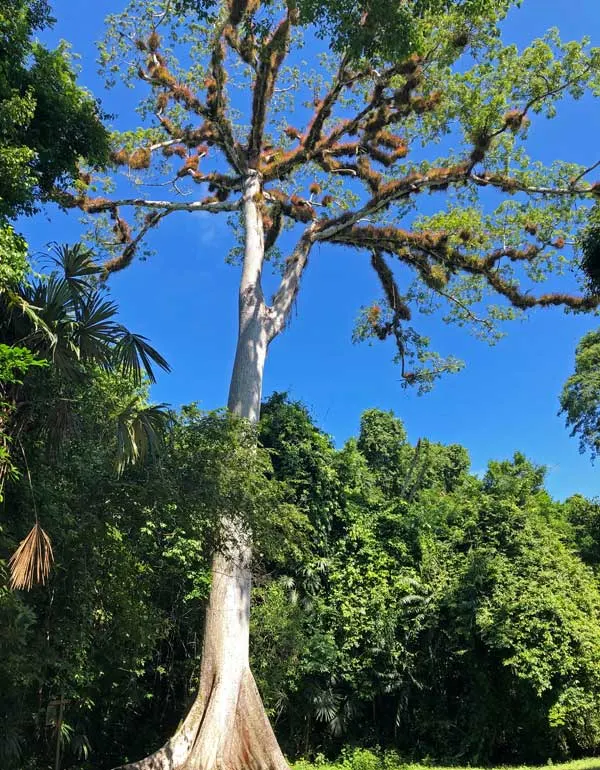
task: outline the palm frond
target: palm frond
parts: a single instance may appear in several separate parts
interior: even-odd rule
[[[71,246],[67,244],[60,245],[55,243],[50,245],[54,256],[51,257],[51,262],[57,266],[60,276],[67,284],[70,290],[75,296],[87,294],[93,287],[93,283],[89,278],[100,274],[101,266],[94,262],[93,252],[80,243]]]
[[[74,306],[67,282],[54,275],[30,286],[24,287],[22,292],[24,300],[36,309],[38,321],[30,330],[29,334],[22,339],[30,348],[48,358],[53,359],[58,349],[70,348],[74,325]],[[45,329],[51,330],[51,336],[45,333]],[[40,321],[44,326],[40,331]]]
[[[16,719],[8,717],[3,724],[3,733],[0,737],[0,766],[5,767],[16,766],[22,755],[23,747],[25,744],[25,737],[21,731],[21,725],[11,723]]]
[[[39,309],[38,314],[45,327],[51,330],[52,334],[51,338],[36,329],[32,329],[29,335],[23,340],[31,349],[52,361],[59,370],[68,377],[73,377],[80,373],[80,352],[76,335],[77,327],[76,310],[79,300],[73,297],[67,281],[55,274],[24,289],[27,301]]]
[[[28,534],[21,542],[9,561],[11,574],[10,585],[13,590],[29,590],[36,584],[44,584],[48,578],[53,560],[53,553],[50,539],[36,519],[35,524]]]
[[[58,397],[53,401],[51,410],[49,409],[42,429],[42,433],[45,437],[49,453],[51,457],[58,457],[63,446],[68,438],[75,435],[79,423],[78,414],[75,408],[76,400],[63,397]]]
[[[101,293],[93,292],[82,303],[78,313],[78,319],[74,327],[74,338],[82,361],[92,360],[106,370],[110,367],[112,356],[111,346],[116,341],[119,327],[113,320],[118,311],[116,304],[104,298]]]
[[[87,760],[91,751],[91,744],[86,734],[75,730],[70,742],[70,746],[71,750],[79,760]]]
[[[342,698],[339,694],[335,693],[329,689],[325,690],[318,690],[313,696],[313,706],[315,717],[318,721],[331,725],[339,718],[339,714],[342,703]]]
[[[33,332],[41,335],[45,338],[47,346],[51,347],[56,344],[56,334],[48,324],[41,313],[41,307],[35,304],[33,300],[24,293],[6,290],[4,293],[6,314],[3,321],[11,320],[13,326],[16,320],[13,316],[18,315],[25,323],[25,329],[14,328],[9,344],[16,344],[22,342],[24,338]],[[17,323],[17,327],[24,325]]]
[[[54,323],[63,319],[67,316],[72,316],[74,309],[74,300],[67,280],[57,275],[51,275],[35,284],[33,288],[33,301],[36,306],[40,308],[40,312],[47,323]]]
[[[137,396],[128,405],[117,417],[117,456],[116,461],[118,475],[122,474],[127,466],[143,462],[149,458],[158,456],[164,445],[164,437],[172,421],[172,416],[166,404],[161,404],[146,406],[140,406]]]
[[[156,382],[153,366],[154,363],[166,372],[171,371],[169,364],[156,349],[150,345],[146,337],[131,332],[119,326],[120,338],[115,346],[114,354],[117,365],[121,367],[124,375],[131,377],[136,385],[141,385],[143,373],[147,375],[151,383]]]

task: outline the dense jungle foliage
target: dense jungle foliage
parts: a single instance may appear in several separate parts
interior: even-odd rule
[[[359,435],[338,450],[314,423],[304,406],[276,393],[265,402],[259,433],[262,450],[255,452],[250,431],[222,413],[202,413],[192,405],[173,416],[162,456],[117,472],[118,432],[108,418],[143,393],[128,379],[91,367],[82,381],[69,381],[70,425],[59,447],[47,445],[46,413],[60,408],[66,387],[50,366],[29,372],[28,396],[44,406],[20,434],[27,465],[17,456],[21,476],[8,485],[2,510],[0,616],[0,712],[4,721],[0,744],[2,768],[51,768],[59,738],[62,768],[105,768],[126,756],[140,755],[174,727],[194,693],[216,520],[226,510],[242,511],[253,521],[258,542],[252,648],[253,667],[279,737],[290,757],[338,754],[345,744],[395,750],[405,757],[478,762],[536,761],[595,752],[600,744],[600,596],[596,573],[600,564],[600,506],[578,496],[558,503],[544,491],[544,470],[518,454],[510,461],[491,463],[483,479],[471,474],[466,449],[427,442],[409,443],[400,419],[374,409],[362,415]],[[31,526],[33,508],[52,540],[56,562],[48,584],[26,593],[8,590],[6,559]],[[59,700],[65,701],[60,737],[55,733]]]

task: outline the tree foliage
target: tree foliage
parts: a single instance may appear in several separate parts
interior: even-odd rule
[[[118,73],[140,93],[141,124],[113,137],[114,179],[119,179],[119,195],[98,196],[82,187],[64,195],[62,201],[91,215],[107,246],[106,273],[128,267],[148,235],[165,217],[188,212],[229,213],[236,223],[248,180],[257,180],[257,200],[266,253],[282,270],[281,284],[270,302],[262,299],[270,339],[284,329],[315,244],[334,244],[365,252],[381,284],[382,298],[362,311],[355,338],[392,339],[405,384],[427,389],[440,374],[461,368],[454,356],[440,357],[419,331],[416,314],[442,309],[444,320],[470,327],[477,335],[493,342],[504,332],[504,322],[536,307],[560,306],[580,312],[596,308],[599,298],[568,246],[587,220],[596,189],[591,175],[596,166],[578,166],[565,157],[547,165],[535,160],[528,129],[531,121],[555,117],[563,99],[599,95],[600,54],[587,40],[563,42],[555,29],[521,49],[502,42],[502,22],[512,2],[434,2],[360,5],[248,3],[199,4],[200,17],[178,4],[132,0],[124,14],[112,16],[100,57],[111,82]],[[334,49],[314,71],[298,65],[305,35],[328,35]],[[572,282],[540,292],[535,286],[570,267]],[[166,193],[160,201],[140,194],[141,184],[160,183]],[[371,57],[357,55],[363,33],[376,48]],[[384,36],[390,33],[398,48],[376,36],[370,26]],[[405,37],[396,35],[396,20]]]
[[[600,451],[600,331],[592,331],[585,335],[578,344],[575,356],[574,372],[567,380],[563,388],[560,400],[561,410],[566,416],[567,426],[571,428],[571,435],[578,436],[581,452],[589,451],[594,459]]]
[[[31,482],[23,440],[24,435],[33,431],[55,453],[78,429],[73,389],[90,380],[95,370],[118,373],[139,390],[145,377],[154,382],[154,365],[169,370],[168,364],[143,336],[132,333],[116,320],[118,309],[109,298],[107,289],[96,281],[100,268],[94,262],[91,252],[78,245],[74,247],[54,247],[53,270],[46,277],[23,276],[20,282],[9,284],[0,296],[0,369],[5,375],[0,381],[0,496],[6,479],[16,474],[15,451],[23,455],[28,478]],[[157,453],[169,416],[163,405],[147,405],[139,392],[133,394],[121,411],[110,415],[119,438],[115,459],[117,470]],[[36,522],[11,559],[12,585],[31,588],[32,582],[45,582],[52,560],[52,552],[47,534],[40,528],[35,500],[32,510]]]
[[[23,477],[8,486],[1,539],[3,559],[28,530],[33,502],[53,539],[56,562],[48,587],[25,593],[0,591],[0,705],[7,720],[2,744],[3,768],[50,767],[56,743],[55,723],[46,720],[48,702],[65,697],[62,767],[92,770],[144,752],[171,731],[194,694],[202,639],[198,636],[210,583],[210,555],[219,538],[218,518],[234,510],[252,525],[257,537],[256,606],[252,621],[253,670],[288,756],[336,755],[344,745],[379,746],[407,758],[491,762],[523,762],[593,753],[599,747],[600,665],[599,518],[596,504],[579,496],[558,504],[544,491],[544,470],[517,454],[512,460],[492,463],[483,479],[470,474],[465,449],[424,441],[411,445],[398,418],[373,409],[363,415],[359,436],[338,450],[314,424],[304,407],[277,393],[264,404],[258,451],[249,427],[224,413],[205,413],[187,406],[173,422],[159,463],[128,466],[119,477],[113,470],[118,439],[106,415],[122,412],[136,392],[131,381],[100,371],[72,391],[78,426],[58,455],[50,455],[35,430],[23,436],[33,484]]]
[[[78,178],[80,161],[83,157],[94,167],[107,161],[107,133],[101,122],[101,113],[93,97],[76,84],[75,74],[65,46],[53,51],[34,41],[34,34],[53,23],[47,0],[7,0],[0,12],[0,217],[12,217],[22,212],[31,213],[40,201],[53,197],[56,187]]]
[[[483,14],[497,13],[501,16],[512,5],[518,5],[521,0],[505,0],[501,2],[485,0],[420,0],[396,3],[385,0],[371,0],[361,3],[354,3],[329,0],[318,2],[314,0],[301,0],[294,4],[298,11],[298,24],[302,27],[313,27],[319,38],[329,40],[333,49],[338,52],[349,52],[354,60],[365,58],[375,61],[393,61],[421,50],[424,42],[419,23],[424,17],[452,12],[467,30],[473,17]],[[205,24],[218,7],[216,0],[175,0],[173,7],[177,13],[194,12]],[[246,4],[246,12],[251,11],[251,4]]]

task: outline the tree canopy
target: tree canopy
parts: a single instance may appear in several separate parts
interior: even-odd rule
[[[107,133],[101,121],[102,114],[95,99],[87,92],[76,84],[75,75],[67,50],[64,46],[52,51],[34,40],[34,34],[53,23],[47,0],[8,0],[0,11],[0,206],[0,217],[33,212],[38,202],[52,197],[55,187],[78,178],[78,163],[83,157],[93,166],[102,165],[107,159]]]
[[[228,213],[236,223],[243,204],[245,179],[255,174],[260,188],[259,218],[267,257],[282,268],[281,283],[270,304],[264,301],[272,338],[284,327],[314,245],[330,243],[366,252],[381,283],[382,298],[363,310],[356,338],[392,338],[405,383],[427,388],[438,375],[461,367],[455,358],[440,359],[419,330],[416,313],[442,309],[446,320],[470,327],[479,336],[494,341],[504,331],[503,322],[536,307],[561,306],[578,311],[593,309],[599,300],[570,250],[595,197],[594,164],[579,166],[566,158],[547,164],[537,161],[529,137],[530,122],[556,116],[563,98],[598,94],[599,52],[586,41],[563,43],[556,29],[522,49],[502,43],[501,23],[511,2],[424,3],[415,5],[410,26],[416,42],[401,53],[356,57],[349,42],[323,59],[323,68],[299,72],[298,59],[303,37],[316,29],[332,35],[332,27],[310,14],[330,14],[329,6],[225,5],[204,5],[199,24],[197,12],[176,13],[170,4],[131,3],[123,15],[114,16],[100,55],[111,80],[119,73],[138,88],[144,121],[127,132],[113,136],[118,195],[98,195],[98,185],[63,196],[63,204],[87,211],[112,255],[105,263],[107,274],[127,267],[144,246],[145,238],[165,217],[186,212]],[[541,292],[536,286],[569,265],[576,280]],[[144,193],[144,184],[162,184],[165,197],[153,199]],[[360,29],[339,6],[337,19]],[[384,11],[374,9],[371,18],[380,23]]]

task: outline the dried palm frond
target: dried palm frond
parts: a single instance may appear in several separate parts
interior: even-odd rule
[[[9,561],[11,576],[10,585],[13,590],[29,590],[36,584],[44,584],[49,576],[50,569],[54,559],[50,539],[37,521],[28,534],[21,542]]]

